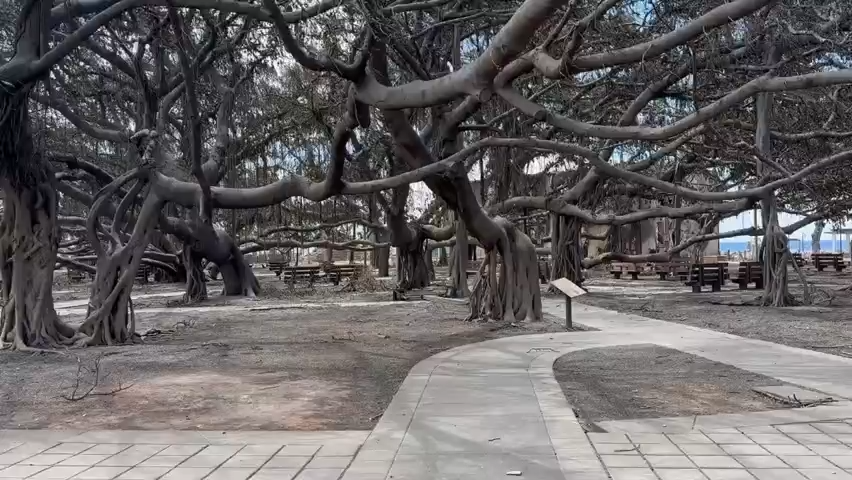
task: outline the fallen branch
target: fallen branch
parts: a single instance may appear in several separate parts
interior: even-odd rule
[[[95,389],[100,385],[101,381],[106,379],[109,375],[108,373],[101,378],[101,361],[106,355],[102,354],[94,359],[92,366],[85,366],[81,358],[77,356],[77,368],[74,385],[69,395],[60,395],[63,399],[74,402],[82,400],[90,396],[109,396],[130,388],[134,385],[132,384],[124,385],[119,381],[117,386],[109,391],[95,392]],[[86,374],[91,375],[91,384],[84,392],[80,393],[81,389],[82,379]]]

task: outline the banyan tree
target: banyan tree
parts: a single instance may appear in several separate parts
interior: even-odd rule
[[[206,298],[205,264],[221,273],[226,295],[256,296],[263,293],[245,255],[268,249],[326,248],[375,251],[386,271],[388,248],[396,247],[400,288],[420,288],[429,282],[429,244],[452,245],[450,295],[470,296],[471,318],[509,321],[541,319],[540,254],[549,254],[551,276],[582,282],[583,270],[608,261],[664,261],[710,239],[743,234],[763,234],[764,305],[788,305],[786,236],[804,223],[843,218],[849,209],[841,171],[852,162],[851,132],[843,130],[850,82],[850,14],[839,0],[804,6],[761,0],[690,2],[679,0],[516,0],[484,1],[324,0],[308,5],[275,1],[27,0],[19,4],[6,0],[1,10],[16,19],[0,25],[0,178],[4,198],[1,242],[3,303],[0,343],[16,349],[127,343],[136,339],[131,293],[137,269],[145,263],[186,281],[186,301]],[[52,303],[53,268],[58,264],[94,272],[88,315],[74,328],[59,321]],[[623,231],[648,219],[696,223],[699,231],[652,254],[625,252]],[[721,220],[759,207],[766,228],[716,233]],[[408,210],[409,185],[422,181],[435,199],[419,217]],[[468,244],[482,248],[486,255],[472,290],[466,284]],[[803,215],[803,221],[782,227],[777,217],[782,210]],[[604,239],[604,251],[588,251],[588,239]]]

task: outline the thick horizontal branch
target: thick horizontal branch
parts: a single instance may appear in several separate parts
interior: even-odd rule
[[[762,76],[743,85],[695,112],[668,125],[658,127],[601,125],[583,122],[551,112],[544,107],[528,99],[510,87],[501,88],[496,92],[512,106],[529,116],[576,135],[609,139],[657,141],[671,138],[714,118],[758,93],[769,92],[791,91],[852,83],[852,69],[825,71],[786,77],[778,77]]]
[[[579,146],[553,141],[530,138],[528,139],[501,139],[502,144],[510,143],[515,146],[541,149],[571,155],[581,156],[587,160],[604,174],[630,183],[642,185],[698,201],[711,202],[746,199],[758,199],[782,187],[795,183],[820,170],[839,163],[852,162],[852,150],[843,151],[814,162],[807,167],[794,174],[760,186],[737,191],[717,192],[709,192],[694,190],[618,167],[602,160],[592,151]]]
[[[427,177],[447,170],[481,148],[500,145],[499,139],[488,138],[472,144],[441,161],[398,175],[382,179],[360,182],[344,183],[339,192],[331,188],[327,180],[320,182],[312,182],[305,177],[298,175],[294,175],[264,186],[251,188],[237,188],[211,187],[212,204],[214,208],[235,209],[258,208],[278,204],[290,198],[299,196],[315,202],[320,202],[338,194],[345,195],[362,195],[395,188],[420,181]],[[157,173],[154,184],[162,198],[172,201],[187,207],[195,207],[200,194],[200,188],[197,184],[183,181]]]
[[[679,245],[666,252],[647,254],[634,255],[609,252],[600,255],[583,261],[583,268],[590,268],[603,263],[614,261],[633,263],[644,263],[667,262],[688,248],[698,243],[741,236],[759,236],[765,234],[762,228],[750,227],[722,233],[710,233],[694,235]],[[807,225],[825,217],[821,215],[811,215],[782,228],[783,232],[788,235]]]
[[[463,95],[471,95],[483,101],[490,97],[492,82],[502,68],[519,55],[541,24],[552,15],[564,0],[526,0],[491,41],[487,49],[476,59],[462,68],[448,75],[425,81],[420,80],[394,87],[384,86],[371,73],[358,85],[357,96],[358,100],[381,109],[391,109],[396,110],[405,108],[426,107],[441,104]]]
[[[353,240],[341,243],[337,243],[326,240],[307,242],[302,242],[286,239],[280,240],[256,240],[248,245],[244,245],[240,247],[242,253],[247,254],[277,248],[298,248],[302,249],[315,248],[323,248],[337,250],[370,251],[383,248],[390,247],[390,243],[378,243],[367,240]]]
[[[663,206],[641,210],[621,215],[610,214],[606,215],[596,215],[560,198],[549,198],[541,196],[533,197],[515,197],[493,205],[489,209],[490,213],[504,212],[513,209],[527,208],[540,209],[579,219],[588,224],[609,225],[625,225],[653,218],[687,218],[708,213],[737,213],[747,210],[753,206],[755,202],[751,199],[741,199],[736,201],[721,203],[704,203],[678,208]]]
[[[238,0],[174,0],[175,6],[196,9],[209,9],[239,14],[264,21],[271,21],[271,17],[268,11],[263,9],[260,5]],[[51,10],[51,21],[55,26],[67,18],[96,13],[101,11],[113,4],[115,0],[73,0],[61,2]],[[283,14],[284,21],[293,24],[301,22],[326,12],[347,2],[347,0],[322,0],[314,5],[300,10],[287,12]],[[139,0],[138,5],[157,6],[166,6],[166,0]]]

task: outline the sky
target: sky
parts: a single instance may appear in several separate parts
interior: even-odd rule
[[[726,232],[746,228],[753,227],[753,211],[740,213],[740,215],[723,220],[720,225],[720,232]],[[805,242],[810,242],[814,228],[813,224],[809,224],[790,235],[790,239],[800,239],[804,236]],[[783,227],[803,218],[800,216],[783,213],[779,213],[779,222]],[[834,229],[830,223],[826,228],[822,236],[821,240],[829,240],[833,237],[830,232]],[[722,240],[724,242],[748,241],[751,237],[744,237],[740,236]],[[847,224],[841,228],[848,228],[851,226]],[[758,214],[758,225],[760,225],[760,217]]]

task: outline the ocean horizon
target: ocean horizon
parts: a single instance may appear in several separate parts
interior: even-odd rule
[[[849,252],[850,250],[849,242],[837,240],[835,243],[830,239],[826,240],[821,240],[820,245],[820,250],[824,252],[832,252],[836,251]],[[749,251],[749,246],[750,242],[746,241],[720,241],[720,252],[745,252]],[[812,252],[810,239],[806,239],[806,242],[791,241],[789,247],[792,252]]]

